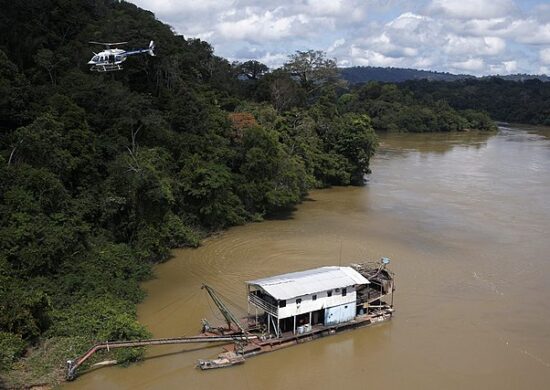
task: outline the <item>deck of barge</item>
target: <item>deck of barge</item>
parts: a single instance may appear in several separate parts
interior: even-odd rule
[[[354,320],[341,324],[329,326],[325,326],[320,324],[313,325],[310,331],[299,334],[295,334],[291,331],[283,332],[280,337],[264,338],[266,339],[259,338],[252,340],[247,344],[229,344],[223,347],[224,351],[238,354],[245,357],[249,357],[264,353],[269,352],[334,334],[387,321],[392,317],[393,309],[383,309],[371,314],[357,316]]]

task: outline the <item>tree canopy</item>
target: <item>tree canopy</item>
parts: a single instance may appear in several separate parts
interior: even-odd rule
[[[349,90],[337,77],[336,62],[319,51],[296,52],[284,67],[269,72],[266,66],[254,60],[235,65],[217,56],[207,42],[175,35],[170,27],[156,20],[153,14],[125,1],[105,0],[83,1],[49,0],[13,2],[1,1],[0,21],[0,372],[10,378],[7,385],[18,387],[17,377],[6,374],[28,346],[56,345],[62,350],[72,344],[78,352],[95,340],[145,338],[149,332],[136,321],[135,304],[144,297],[138,283],[151,276],[151,264],[168,258],[170,248],[199,245],[202,237],[213,231],[257,219],[299,203],[310,188],[363,183],[377,144],[375,129],[395,131],[451,131],[470,127],[489,128],[493,124],[483,113],[455,110],[439,98],[417,102],[411,90],[379,83]],[[157,57],[134,57],[125,62],[123,71],[106,74],[91,73],[85,64],[93,52],[87,41],[129,41],[129,47],[139,47],[152,39],[157,43]],[[118,357],[132,360],[136,354]]]

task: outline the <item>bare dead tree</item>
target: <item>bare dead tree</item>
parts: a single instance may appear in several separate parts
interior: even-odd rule
[[[22,139],[18,141],[14,147],[13,147],[8,160],[8,164],[6,165],[10,166],[12,161],[15,154],[15,152],[18,146],[22,144],[23,140],[24,139]]]
[[[132,171],[138,173],[141,169],[140,170],[139,160],[137,159],[138,151],[138,146],[136,140],[138,134],[144,125],[140,124],[136,129],[131,131],[131,147],[126,147],[132,160],[127,163],[129,167],[128,171]]]

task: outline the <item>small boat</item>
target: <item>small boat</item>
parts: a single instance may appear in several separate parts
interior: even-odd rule
[[[199,359],[197,365],[200,369],[205,370],[217,368],[221,368],[244,363],[246,359],[241,355],[239,355],[234,352],[225,352],[227,353],[220,354],[217,359],[207,360]]]

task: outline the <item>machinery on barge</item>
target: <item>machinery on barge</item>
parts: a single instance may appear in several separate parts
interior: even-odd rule
[[[215,290],[206,285],[202,285],[218,308],[226,321],[224,326],[213,326],[206,320],[202,319],[202,330],[199,336],[101,343],[94,346],[79,358],[67,361],[67,380],[75,379],[79,367],[99,350],[157,345],[195,343],[217,343],[224,344],[223,351],[214,359],[198,361],[197,366],[203,370],[226,367],[244,363],[247,358],[341,332],[375,324],[391,319],[394,312],[393,299],[395,288],[394,274],[388,269],[389,259],[383,258],[377,263],[359,263],[344,267],[336,266],[323,267],[259,279],[246,282],[247,290],[248,312],[246,317],[240,320],[232,313]]]

